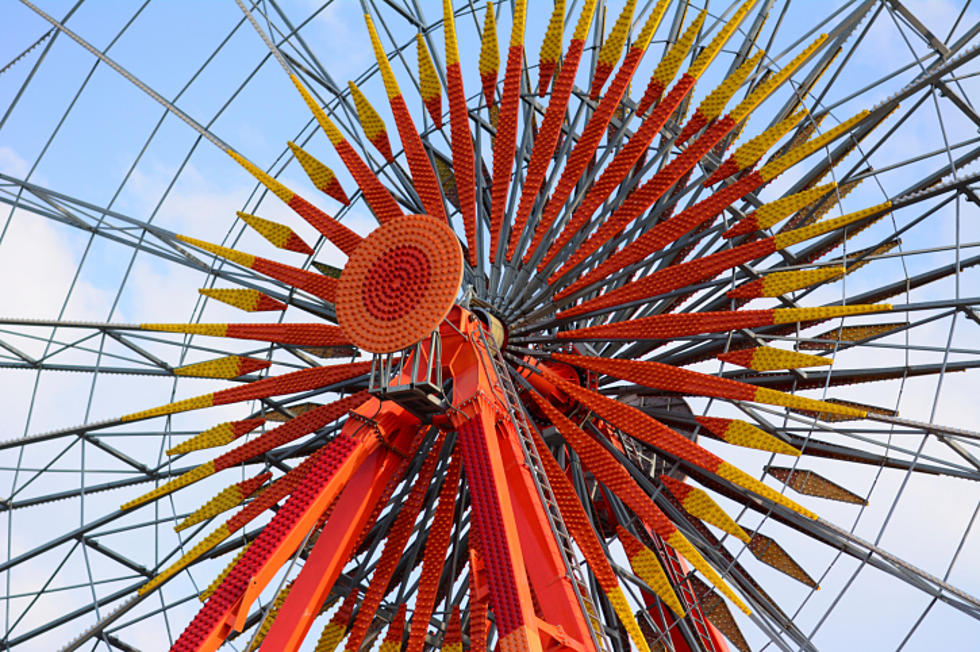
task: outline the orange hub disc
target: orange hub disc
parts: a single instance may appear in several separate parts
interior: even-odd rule
[[[437,328],[454,304],[461,283],[463,270],[463,255],[457,236],[446,224],[424,215],[409,215],[389,222],[372,232],[352,254],[340,278],[337,293],[336,310],[340,326],[351,341],[361,348],[373,353],[387,353],[403,349],[426,337]]]

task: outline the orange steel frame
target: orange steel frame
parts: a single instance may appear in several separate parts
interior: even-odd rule
[[[481,322],[472,314],[456,305],[441,325],[443,371],[453,376],[452,408],[432,424],[456,432],[473,508],[472,524],[478,545],[471,544],[471,600],[488,605],[495,617],[500,651],[595,651],[596,647],[527,464],[489,353],[481,338]],[[313,495],[301,516],[281,531],[272,533],[271,552],[253,569],[242,597],[228,601],[220,588],[209,600],[219,612],[211,631],[201,633],[199,651],[216,650],[233,631],[241,631],[253,602],[302,544],[307,532],[330,510],[326,523],[260,648],[265,651],[286,652],[298,650],[344,566],[349,562],[362,532],[370,527],[373,510],[422,424],[418,418],[395,403],[371,398],[351,413],[337,440],[350,441],[349,452],[332,470],[325,462],[321,473],[309,472]],[[553,388],[548,394],[560,400],[561,392]]]

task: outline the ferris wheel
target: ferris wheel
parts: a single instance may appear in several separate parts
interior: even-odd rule
[[[11,14],[0,73],[0,268],[5,274],[0,330],[4,431],[0,437],[0,649],[129,650],[676,650],[973,650],[980,631],[980,384],[979,159],[980,10],[964,3],[852,0],[831,5],[783,0],[653,1],[287,3],[267,0],[189,6],[149,2],[108,13],[104,6],[22,2]]]

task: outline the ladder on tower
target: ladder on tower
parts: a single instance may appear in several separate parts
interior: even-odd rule
[[[567,575],[589,627],[593,642],[600,652],[607,652],[604,634],[597,607],[592,598],[587,584],[576,561],[572,538],[567,529],[538,453],[530,425],[496,341],[487,335],[482,327],[477,328],[481,342],[489,354],[497,385],[502,395],[497,397],[504,405],[516,432],[527,464],[567,571]]]

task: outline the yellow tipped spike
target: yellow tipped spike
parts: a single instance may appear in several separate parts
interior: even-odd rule
[[[310,109],[318,123],[324,131],[333,145],[337,145],[346,139],[336,126],[329,118],[320,106],[298,78],[294,75],[290,75],[291,79],[307,105]]]
[[[229,379],[236,378],[248,372],[248,368],[257,366],[253,363],[259,363],[263,366],[268,366],[265,362],[239,356],[225,356],[217,359],[182,366],[174,369],[174,374],[180,376],[207,378]]]
[[[293,142],[288,140],[287,144],[314,186],[343,203],[350,203],[342,189],[333,170],[324,164]]]
[[[820,400],[802,397],[766,388],[757,388],[753,401],[797,409],[809,410],[819,412],[824,412],[862,418],[866,416],[866,411]]]
[[[802,109],[774,125],[755,137],[738,147],[732,156],[740,170],[755,164],[769,149],[799,123],[808,113],[807,109]]]
[[[658,64],[653,74],[653,78],[660,82],[665,88],[675,77],[682,63],[686,58],[697,36],[700,32],[707,15],[707,10],[702,10],[692,23],[688,27],[679,40],[672,45],[664,57]],[[689,70],[687,74],[692,74]]]
[[[519,47],[524,45],[524,39],[526,20],[526,14],[527,0],[517,0],[514,4],[514,13],[510,41],[510,47]]]
[[[612,29],[600,49],[597,59],[602,63],[612,67],[619,60],[629,32],[637,0],[627,0],[622,9]]]
[[[775,247],[781,249],[814,237],[839,229],[877,214],[885,215],[892,205],[889,200],[880,204],[836,218],[820,222],[798,229],[778,234],[774,237]]]
[[[803,507],[741,470],[724,461],[715,472],[716,475],[753,492],[802,515],[814,520],[819,518],[817,514]]]
[[[136,506],[150,502],[196,482],[215,473],[213,461],[209,461],[185,473],[139,497],[129,501],[120,506],[120,510],[126,510]]]
[[[227,525],[223,525],[203,539],[177,561],[138,589],[138,595],[144,596],[177,574],[195,560],[216,546],[231,535]]]
[[[662,19],[671,1],[672,0],[659,0],[652,10],[640,33],[634,41],[631,46],[645,50],[648,46]]]
[[[174,531],[181,531],[239,505],[246,497],[237,483],[226,487],[174,527]]]
[[[230,149],[226,152],[261,183],[284,202],[288,204],[293,199],[294,193],[292,191],[248,160],[236,152]]]
[[[784,155],[766,164],[759,172],[765,181],[769,181],[790,167],[828,144],[840,136],[846,133],[870,115],[870,111],[864,110],[816,138],[791,149]]]
[[[452,0],[443,0],[444,31],[445,45],[445,55],[447,67],[459,63],[458,41],[455,28],[454,13],[452,5]]]
[[[298,238],[293,230],[288,226],[266,219],[253,215],[238,211],[236,215],[264,238],[278,248],[288,249],[291,241]]]
[[[369,14],[365,14],[365,20],[372,46],[387,93],[389,98],[397,97],[401,93],[386,53],[377,32],[372,19]]]
[[[760,84],[738,105],[731,115],[736,122],[740,122],[744,119],[766,98],[788,79],[790,75],[806,62],[828,38],[827,34],[822,34],[787,65]]]
[[[803,191],[768,203],[758,208],[753,214],[760,230],[768,228],[832,191],[837,187],[835,181],[824,185],[814,187]]]
[[[746,2],[742,5],[702,51],[687,73],[697,78],[700,77],[721,50],[725,44],[742,22],[757,0],[746,0]]]
[[[605,593],[606,597],[626,630],[631,639],[641,652],[650,652],[650,649],[637,621],[620,587],[616,586],[611,590]],[[672,590],[670,595],[674,596]]]
[[[775,309],[773,315],[773,324],[780,324],[818,320],[823,320],[831,318],[857,314],[862,314],[886,311],[892,310],[892,304],[856,304],[858,305],[803,308]]]
[[[540,61],[557,62],[560,57],[562,48],[562,37],[564,26],[565,0],[555,0],[554,7],[544,38],[539,55]]]
[[[832,358],[801,353],[794,351],[762,346],[751,351],[751,358],[745,365],[743,361],[728,360],[756,371],[764,371],[801,368],[808,367],[829,365],[833,363]],[[747,353],[747,351],[736,351],[732,353],[736,355]],[[717,357],[721,359],[726,359],[724,354]]]
[[[181,412],[205,408],[213,406],[213,394],[207,394],[200,396],[191,398],[171,403],[161,406],[123,416],[119,419],[124,422],[134,421],[153,417],[173,414]]]
[[[417,48],[420,88],[420,93],[424,103],[437,96],[441,96],[442,88],[431,55],[425,43],[424,38],[420,32],[417,36]]]
[[[482,76],[499,70],[500,61],[497,32],[493,3],[488,0],[486,10],[481,42],[481,47],[479,61],[479,70]]]
[[[171,456],[224,445],[234,440],[237,436],[234,429],[234,422],[225,422],[210,428],[166,451],[166,454]]]
[[[243,557],[249,548],[252,542],[250,541],[245,543],[239,551],[234,557],[206,588],[198,595],[200,602],[206,602],[214,593],[223,582],[231,571]]]
[[[709,121],[714,119],[721,115],[725,107],[736,92],[743,84],[748,76],[756,67],[764,54],[761,50],[741,65],[705,98],[696,110]]]
[[[585,0],[584,4],[575,28],[572,38],[578,40],[584,41],[587,37],[594,17],[596,5],[598,0]]]
[[[634,573],[649,586],[664,603],[678,616],[683,616],[685,612],[670,583],[659,561],[654,553],[637,541],[634,545],[640,546],[639,550],[632,555],[627,549],[627,556]]]
[[[214,244],[201,240],[177,234],[176,238],[181,241],[192,245],[235,263],[250,268],[254,265],[256,256],[229,248]]]
[[[709,523],[747,543],[750,541],[750,536],[703,490],[689,486],[689,491],[687,496],[682,502],[684,509],[694,516],[705,522]]]
[[[165,324],[145,323],[139,325],[141,330],[190,334],[197,334],[211,336],[223,337],[227,331],[227,324]]]
[[[268,310],[284,310],[286,305],[269,297],[258,290],[252,289],[232,289],[202,288],[198,290],[200,294],[248,312],[252,312]]]
[[[752,613],[748,607],[741,599],[727,584],[721,577],[706,561],[679,530],[673,533],[666,541],[696,568],[711,584],[717,588],[742,611],[748,615]]]
[[[369,141],[374,141],[378,136],[387,131],[385,124],[378,113],[364,95],[354,82],[350,81],[348,83],[358,116],[358,120],[365,135]]]
[[[732,419],[722,433],[715,433],[726,443],[743,447],[799,457],[801,453],[798,449],[786,443],[763,430],[745,421]]]
[[[846,271],[844,267],[828,267],[811,270],[799,270],[784,272],[778,272],[766,275],[763,280],[762,297],[775,297],[831,279],[838,277]]]

